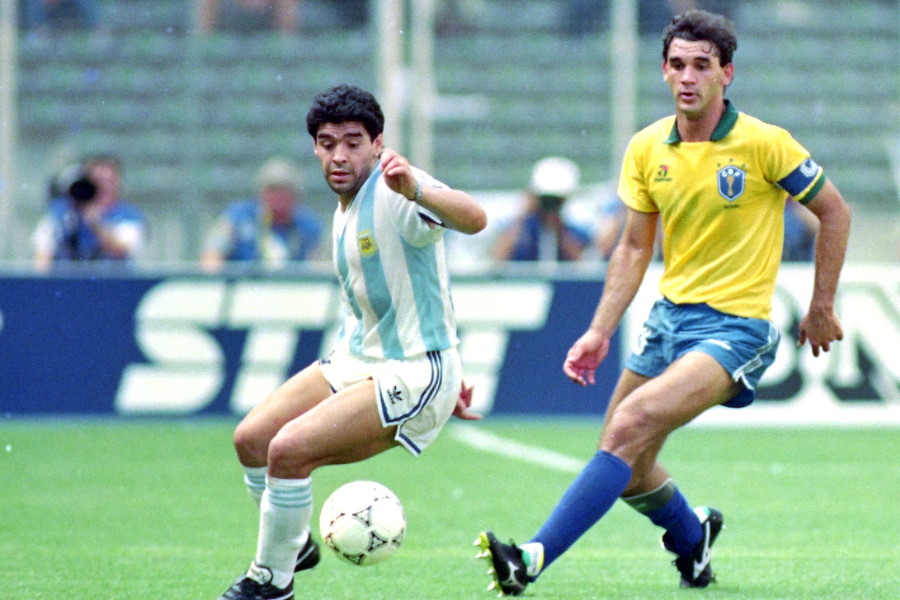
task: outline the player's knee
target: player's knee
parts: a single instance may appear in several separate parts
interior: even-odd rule
[[[236,428],[233,435],[233,443],[241,463],[247,465],[267,464],[266,460],[269,442],[268,437],[263,435],[261,430],[245,419]]]
[[[295,434],[288,435],[283,429],[268,444],[267,462],[270,473],[277,477],[294,478],[308,477],[313,458],[306,452],[306,447]]]
[[[621,407],[614,413],[605,428],[600,448],[617,456],[630,464],[634,464],[641,455],[651,447],[652,443],[656,438],[657,425],[652,413],[639,406]]]

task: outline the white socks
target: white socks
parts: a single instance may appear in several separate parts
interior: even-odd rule
[[[247,467],[243,467],[245,472],[244,481],[248,491],[258,507],[261,502],[262,496],[266,486],[267,466],[259,467]]]
[[[272,584],[279,588],[286,588],[294,578],[294,569],[299,551],[307,540],[312,508],[311,479],[281,479],[266,475],[265,482],[265,490],[262,496],[260,506],[260,521],[258,543],[255,565],[269,569],[272,573]]]
[[[526,564],[526,574],[530,577],[536,577],[541,571],[543,567],[544,557],[544,549],[541,543],[532,542],[523,544],[519,547],[522,552],[522,556],[523,560]]]

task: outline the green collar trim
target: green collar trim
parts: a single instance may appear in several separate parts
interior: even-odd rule
[[[735,125],[737,121],[739,113],[731,101],[725,98],[726,108],[711,136],[710,141],[719,141],[729,134]],[[664,143],[669,145],[680,143],[682,140],[678,131],[677,118],[668,137]]]

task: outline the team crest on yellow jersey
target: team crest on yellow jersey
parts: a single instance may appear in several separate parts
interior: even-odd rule
[[[364,257],[369,257],[374,255],[377,251],[377,246],[375,242],[374,237],[371,231],[365,230],[358,234],[357,239],[360,255]]]
[[[742,169],[734,165],[730,164],[718,170],[717,175],[718,191],[720,195],[730,202],[732,202],[744,193],[746,178],[746,172]]]

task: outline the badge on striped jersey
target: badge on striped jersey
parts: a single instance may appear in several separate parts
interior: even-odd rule
[[[377,246],[375,242],[374,237],[371,231],[367,230],[359,233],[357,239],[360,255],[364,257],[369,257],[374,255],[377,251]]]

